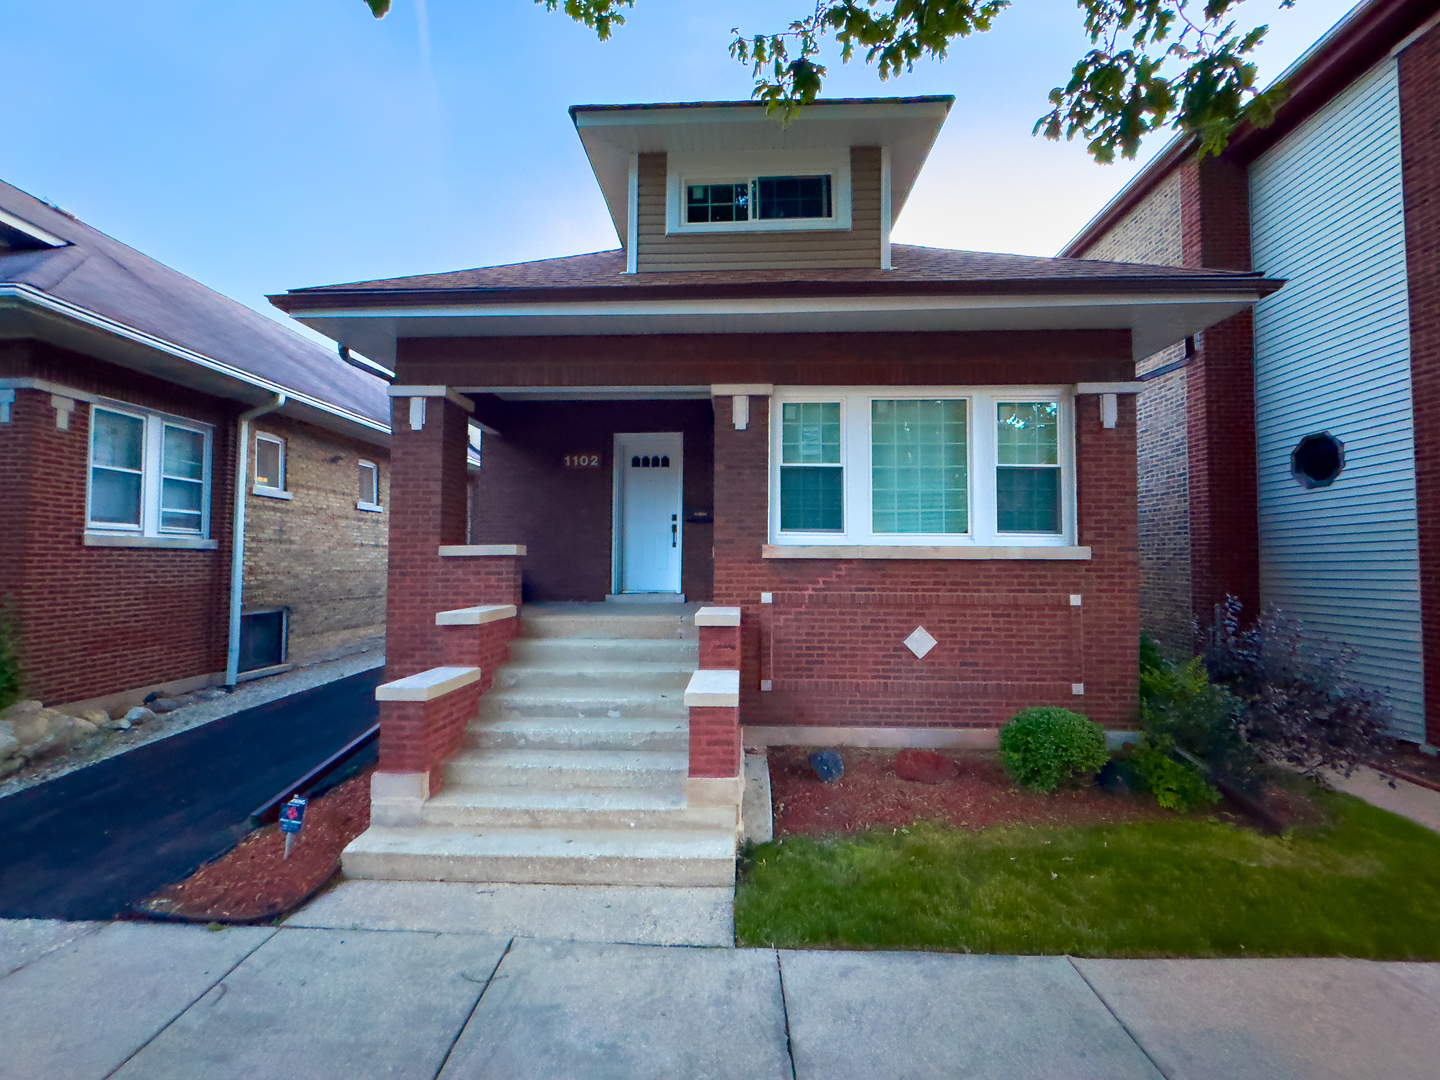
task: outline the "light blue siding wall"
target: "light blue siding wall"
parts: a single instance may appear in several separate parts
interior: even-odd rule
[[[1289,283],[1255,311],[1257,443],[1259,482],[1260,573],[1262,596],[1333,641],[1358,648],[1357,675],[1390,695],[1400,737],[1423,740],[1422,661],[1414,459],[1397,74],[1393,59],[1368,73],[1253,165],[1250,172],[1253,266]],[[1327,430],[1345,443],[1346,469],[1331,487],[1307,492],[1290,477],[1290,451],[1305,434]]]

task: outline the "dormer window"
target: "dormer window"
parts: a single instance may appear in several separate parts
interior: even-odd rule
[[[666,232],[790,231],[816,229],[850,229],[851,223],[849,150],[731,154],[715,153],[676,153],[668,156],[669,201]]]
[[[687,185],[686,223],[747,222],[752,218],[759,220],[829,219],[833,216],[832,177],[828,174],[803,176],[764,176],[732,183]]]

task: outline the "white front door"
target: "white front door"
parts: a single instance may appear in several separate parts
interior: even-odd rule
[[[681,585],[683,462],[683,436],[678,433],[616,434],[616,584],[618,593],[680,593]]]

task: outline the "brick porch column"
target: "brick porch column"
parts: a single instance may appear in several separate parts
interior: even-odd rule
[[[444,386],[396,386],[392,386],[392,428],[385,685],[376,693],[380,704],[380,763],[372,781],[372,819],[377,824],[418,824],[420,807],[439,786],[441,765],[458,746],[466,723],[473,714],[480,690],[478,667],[446,666],[445,628],[436,624],[437,613],[458,606],[442,568],[441,546],[467,544],[467,478],[468,416],[473,407],[467,399]],[[446,675],[426,677],[443,669]]]
[[[687,795],[688,805],[738,805],[742,782],[741,734],[739,712],[739,661],[741,649],[741,609],[737,607],[705,607],[694,615],[700,636],[700,664],[684,694],[689,716],[689,763]]]

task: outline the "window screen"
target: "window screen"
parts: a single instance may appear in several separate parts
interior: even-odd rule
[[[962,400],[875,400],[871,402],[872,488],[873,532],[878,534],[913,533],[955,534],[968,532],[967,401]]]
[[[827,175],[811,176],[759,177],[756,183],[758,214],[759,219],[826,218],[831,217],[831,177]]]
[[[1054,402],[1005,403],[997,403],[997,472],[996,476],[997,532],[1060,533],[1060,485],[1058,405]]]
[[[97,408],[92,413],[91,493],[90,520],[97,524],[141,526],[145,421],[140,418]]]
[[[838,402],[785,403],[782,408],[782,452],[780,474],[780,528],[786,531],[843,531],[843,468],[841,464],[840,407]]]

